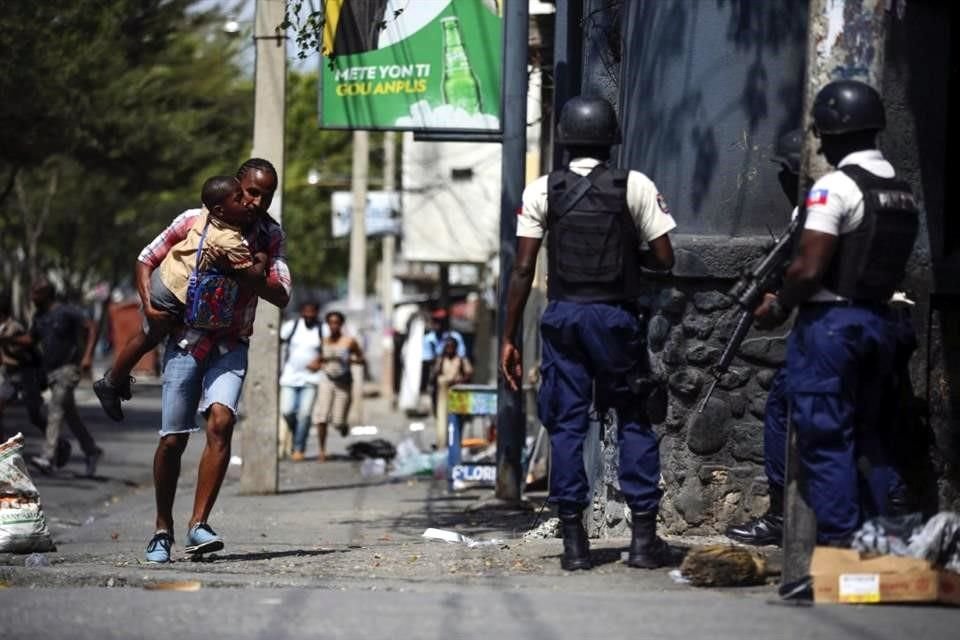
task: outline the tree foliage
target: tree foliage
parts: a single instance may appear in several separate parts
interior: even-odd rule
[[[293,29],[299,57],[303,60],[313,53],[318,53],[322,51],[323,41],[323,33],[325,26],[325,0],[289,0],[287,4],[284,22],[279,26],[284,29]]]
[[[131,271],[137,251],[183,208],[197,204],[200,183],[212,173],[232,173],[249,144],[252,119],[252,85],[233,61],[238,45],[216,28],[224,19],[212,12],[188,12],[191,0],[100,0],[96,2],[11,2],[0,13],[0,93],[9,98],[0,102],[0,265],[6,279],[34,277],[39,271],[56,270],[75,288],[95,277],[112,281]]]
[[[21,292],[38,273],[59,273],[73,294],[99,280],[114,284],[131,274],[137,252],[184,208],[198,205],[200,184],[212,174],[231,174],[249,152],[253,117],[252,70],[239,67],[239,51],[250,42],[231,38],[220,28],[226,18],[215,10],[198,11],[191,0],[100,0],[93,2],[43,0],[6,2],[0,16],[0,94],[9,97],[0,103],[0,291],[16,284]],[[331,237],[331,192],[349,188],[351,132],[320,130],[317,125],[317,72],[289,74],[283,221],[295,284],[332,290],[342,284],[348,269],[348,240]],[[307,184],[311,169],[320,173],[320,184]],[[379,164],[375,156],[370,174],[377,177]]]
[[[334,288],[346,275],[349,256],[349,246],[346,238],[336,239],[332,237],[332,221],[331,196],[333,191],[346,188],[352,157],[351,133],[347,131],[331,131],[318,129],[316,107],[318,87],[317,74],[291,73],[288,84],[285,196],[283,225],[287,234],[290,265],[298,283],[313,287]],[[308,181],[311,170],[318,174],[319,182],[312,186]]]
[[[343,287],[349,265],[349,237],[333,238],[332,233],[332,192],[350,190],[352,162],[352,132],[343,130],[322,130],[318,128],[317,117],[318,73],[290,73],[288,85],[285,192],[283,225],[288,237],[288,254],[296,282],[310,288],[334,289]],[[382,134],[371,134],[370,188],[375,189],[383,171]],[[368,240],[368,288],[372,288],[375,265],[379,258],[379,242]],[[311,171],[317,172],[318,182],[312,185],[307,181]]]

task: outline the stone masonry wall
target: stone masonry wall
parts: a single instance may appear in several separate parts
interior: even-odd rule
[[[716,364],[734,328],[739,311],[723,293],[731,283],[727,280],[695,280],[677,279],[650,293],[641,300],[647,311],[648,348],[654,369],[662,372],[669,384],[669,409],[665,422],[654,426],[659,439],[664,497],[661,503],[661,522],[667,533],[710,534],[721,532],[727,524],[762,512],[768,504],[767,487],[763,467],[763,418],[768,388],[777,369],[785,362],[787,325],[769,332],[751,331],[726,374],[722,376],[703,413],[697,414],[696,407],[712,380],[711,368]],[[602,538],[628,535],[629,510],[624,503],[617,481],[616,427],[612,420],[604,426],[600,446],[601,465],[595,487],[591,534]]]

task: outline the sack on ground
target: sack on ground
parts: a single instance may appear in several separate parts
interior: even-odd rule
[[[0,552],[29,553],[55,550],[40,503],[39,494],[28,473],[22,454],[24,439],[20,433],[0,445]]]
[[[691,550],[685,557],[680,568],[683,577],[688,579],[693,585],[719,587],[756,585],[764,583],[766,572],[766,559],[756,551],[730,545],[710,545]]]

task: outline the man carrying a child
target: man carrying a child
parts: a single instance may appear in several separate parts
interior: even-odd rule
[[[174,248],[213,220],[207,209],[186,210],[139,254],[136,270],[136,281],[150,333],[156,328],[162,333],[169,329],[163,365],[162,423],[153,465],[157,511],[155,533],[146,548],[147,562],[169,562],[174,538],[173,507],[182,456],[191,433],[199,430],[195,415],[199,410],[206,419],[206,444],[200,460],[193,510],[187,529],[185,552],[195,555],[222,550],[224,543],[207,522],[229,464],[232,435],[247,364],[248,341],[252,331],[259,297],[283,309],[289,301],[291,279],[285,256],[285,237],[279,225],[267,212],[278,183],[277,172],[269,161],[253,158],[242,165],[237,174],[244,206],[252,212],[248,222],[239,226],[254,265],[230,271],[239,285],[229,326],[216,329],[196,329],[154,304],[156,289],[150,277]],[[112,373],[100,386],[122,397],[129,397],[129,380]],[[102,405],[119,407],[119,400],[98,392]],[[228,266],[219,260],[217,267]]]

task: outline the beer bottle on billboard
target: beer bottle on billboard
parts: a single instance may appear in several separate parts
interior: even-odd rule
[[[481,100],[478,81],[471,67],[464,47],[458,17],[451,16],[442,19],[441,23],[443,34],[443,72],[442,91],[444,103],[460,108],[471,114],[479,112],[481,108]]]

